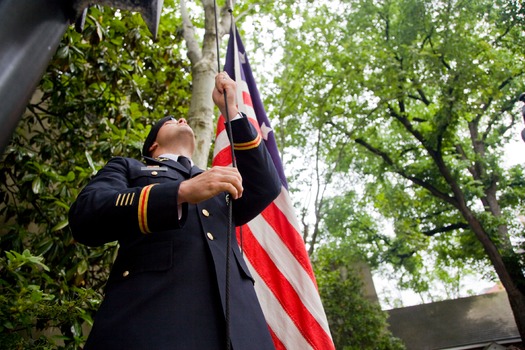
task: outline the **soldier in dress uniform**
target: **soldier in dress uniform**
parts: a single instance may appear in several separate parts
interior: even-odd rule
[[[118,157],[111,160],[80,193],[69,213],[70,226],[77,241],[86,245],[95,246],[118,240],[119,250],[106,286],[104,299],[97,313],[85,349],[156,349],[201,349],[205,350],[224,349],[226,342],[225,300],[226,292],[226,245],[229,217],[228,201],[232,199],[233,225],[242,225],[256,216],[279,194],[281,185],[275,168],[260,136],[245,116],[239,113],[235,104],[236,84],[224,71],[216,76],[213,100],[224,116],[226,112],[223,90],[227,91],[228,103],[237,167],[214,167],[205,171],[191,164],[183,166],[185,159],[178,162],[179,156],[191,157],[196,146],[193,131],[184,119],[163,118],[153,127],[144,144],[143,152],[145,163],[134,159]],[[254,281],[241,254],[236,238],[233,233],[230,255],[230,331],[231,347],[236,350],[255,349],[275,349],[254,290]]]

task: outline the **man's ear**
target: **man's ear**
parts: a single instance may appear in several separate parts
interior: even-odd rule
[[[149,149],[149,153],[151,154],[153,153],[155,149],[157,149],[159,145],[158,142],[155,141],[150,147]]]

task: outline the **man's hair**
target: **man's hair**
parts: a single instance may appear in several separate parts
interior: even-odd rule
[[[155,123],[151,129],[144,143],[142,150],[142,155],[146,157],[151,157],[151,154],[149,150],[155,141],[158,133],[160,129],[166,122],[170,120],[174,120],[174,116],[166,116]]]

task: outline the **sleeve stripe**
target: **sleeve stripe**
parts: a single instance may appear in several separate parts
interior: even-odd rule
[[[139,227],[142,233],[145,234],[151,233],[148,226],[147,217],[147,212],[149,196],[151,188],[156,184],[152,184],[147,186],[143,188],[140,194],[139,200],[138,211],[138,219]]]
[[[135,194],[134,192],[132,193],[128,193],[126,197],[126,200],[125,205],[128,206],[126,205],[131,205],[133,203],[133,199],[134,199]]]
[[[262,139],[260,134],[258,134],[256,138],[253,140],[248,142],[242,143],[235,143],[234,145],[234,149],[237,150],[247,150],[255,148],[257,148],[261,142]]]

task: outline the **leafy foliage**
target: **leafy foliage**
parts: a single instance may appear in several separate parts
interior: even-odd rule
[[[70,291],[61,295],[51,294],[52,286],[57,284],[49,274],[50,268],[44,264],[42,256],[33,256],[28,250],[24,250],[21,254],[14,251],[5,252],[6,256],[0,259],[0,284],[2,292],[0,299],[0,317],[2,321],[0,328],[0,347],[4,349],[47,349],[63,341],[64,337],[60,335],[60,330],[71,329],[67,331],[75,334],[74,339],[69,339],[69,344],[78,344],[82,342],[81,333],[82,321],[92,324],[90,312],[100,298],[93,290],[71,287]],[[39,330],[48,329],[47,337]]]
[[[279,121],[277,134],[287,135],[281,139],[285,149],[316,149],[313,162],[302,164],[303,169],[315,168],[318,160],[334,165],[334,174],[323,178],[327,193],[357,192],[362,199],[345,204],[368,203],[364,208],[373,208],[380,220],[393,224],[393,234],[382,240],[371,255],[398,268],[403,275],[401,287],[414,289],[432,298],[431,285],[436,280],[457,285],[459,277],[475,268],[494,278],[494,270],[489,267],[498,254],[486,255],[491,242],[495,242],[500,255],[516,259],[519,246],[511,243],[523,241],[522,229],[517,224],[516,215],[523,210],[523,166],[503,167],[503,148],[514,136],[521,119],[515,109],[517,98],[525,88],[523,62],[525,58],[523,30],[524,7],[517,1],[492,1],[460,2],[403,0],[395,1],[374,1],[362,0],[313,4],[306,1],[296,8],[299,13],[282,15],[282,21],[292,23],[285,31],[286,45],[274,84],[278,87],[268,99],[270,105],[278,106]],[[347,240],[359,242],[362,230],[347,230]],[[329,222],[321,222],[327,238],[338,229]],[[378,238],[375,228],[369,235],[370,243]],[[521,278],[518,272],[513,278],[518,285]],[[429,271],[428,262],[432,262],[433,269]],[[318,142],[315,148],[308,142]],[[338,179],[349,177],[346,183]]]
[[[405,349],[400,340],[395,338],[387,329],[386,314],[382,312],[378,303],[363,297],[362,280],[359,273],[355,268],[360,260],[351,254],[356,251],[347,244],[325,246],[316,251],[314,264],[324,307],[328,317],[331,330],[336,348],[348,350],[356,349],[395,350]]]
[[[82,343],[84,335],[80,326],[85,321],[89,322],[100,301],[100,294],[108,274],[108,269],[114,258],[116,243],[97,248],[89,248],[76,244],[69,229],[67,215],[69,208],[83,186],[110,157],[122,155],[140,158],[142,142],[153,122],[168,114],[184,116],[188,110],[190,82],[189,68],[181,56],[181,39],[174,28],[177,22],[173,12],[166,11],[157,42],[153,42],[139,15],[94,7],[89,10],[85,31],[80,34],[72,30],[67,32],[0,163],[0,193],[3,199],[0,210],[3,220],[1,228],[0,249],[8,254],[2,269],[1,295],[14,300],[2,309],[3,338],[18,340],[20,330],[31,331],[58,326],[62,346],[72,349]],[[7,268],[22,258],[27,261],[25,266],[32,266],[31,272]],[[28,249],[39,259],[44,259],[49,271],[28,253],[18,254]],[[8,307],[18,311],[9,314]]]

